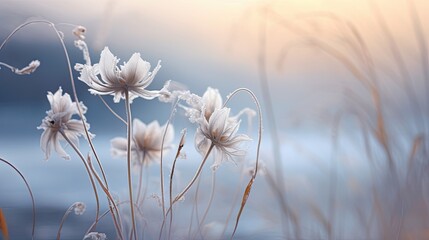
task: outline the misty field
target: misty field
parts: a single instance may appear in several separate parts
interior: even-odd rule
[[[5,0],[0,13],[0,239],[259,239],[429,239],[429,143],[429,24],[429,4],[422,0],[384,0],[354,1],[350,0],[260,1],[93,1],[13,1]]]

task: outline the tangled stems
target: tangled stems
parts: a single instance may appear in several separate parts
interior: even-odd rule
[[[93,226],[95,229],[97,221],[97,220],[99,216],[99,211],[100,207],[99,198],[95,183],[92,175],[87,163],[86,163],[85,159],[82,154],[76,146],[67,136],[63,131],[63,130],[60,129],[59,131],[64,138],[72,147],[79,156],[81,159],[84,165],[88,175],[90,179],[91,184],[95,195],[96,201],[96,208],[95,225]],[[61,229],[63,222],[62,220],[58,233],[57,238],[59,239]],[[71,208],[73,207],[72,205]]]
[[[214,145],[212,142],[210,146],[207,151],[207,152],[204,157],[195,174],[191,180],[181,193],[178,194],[171,203],[169,209],[168,209],[166,214],[167,214],[171,211],[174,204],[182,198],[195,182],[198,178],[201,173],[202,169],[205,164],[206,161],[214,146]],[[159,239],[161,239],[163,228],[165,224],[165,217],[162,223],[159,235]]]
[[[96,219],[93,225],[88,231],[88,232],[95,227],[99,217],[99,200],[94,180],[93,179],[91,172],[93,173],[96,178],[99,182],[100,185],[104,191],[110,203],[111,201],[114,206],[115,206],[116,213],[119,218],[119,214],[114,201],[112,197],[110,195],[107,188],[105,187],[92,167],[92,163],[87,164],[83,155],[73,142],[66,136],[62,130],[58,131],[61,133],[64,138],[70,145],[78,155],[84,164],[90,178],[91,182],[95,195],[96,199],[97,207]],[[119,235],[120,239],[122,239],[122,234],[114,213],[113,214],[113,209],[110,209],[118,235]]]
[[[129,98],[129,92],[125,90],[125,100],[127,116],[127,162],[128,184],[129,190],[130,206],[131,214],[132,228],[132,232],[130,237],[131,239],[134,234],[134,239],[137,239],[136,230],[135,219],[134,208],[133,203],[134,203],[133,199],[132,188],[131,167],[131,114],[131,106]]]
[[[12,168],[19,174],[21,178],[24,182],[29,192],[32,203],[32,223],[33,221],[32,228],[32,239],[34,239],[35,233],[36,216],[35,203],[34,197],[31,189],[26,179],[22,173],[12,164],[8,162],[8,161],[1,158],[0,157],[0,161],[3,162],[8,165]],[[1,46],[0,48],[1,50]]]

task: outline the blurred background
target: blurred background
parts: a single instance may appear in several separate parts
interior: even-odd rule
[[[98,62],[101,50],[106,46],[124,63],[135,51],[154,66],[160,59],[162,67],[149,89],[160,89],[166,80],[172,80],[200,96],[210,86],[218,89],[224,98],[238,87],[250,88],[261,101],[264,121],[260,160],[264,162],[266,173],[258,176],[238,229],[237,238],[274,239],[429,239],[429,223],[427,181],[427,147],[429,103],[429,68],[428,61],[429,3],[423,0],[371,1],[335,0],[295,0],[273,1],[245,0],[217,1],[114,1],[12,1],[2,0],[0,11],[0,38],[2,42],[17,26],[27,21],[45,19],[55,23],[63,35],[73,65],[84,62],[81,51],[74,47],[73,24],[87,27],[86,39],[93,63]],[[38,239],[54,239],[62,215],[73,202],[84,201],[88,206],[88,214],[70,217],[63,230],[63,239],[81,238],[91,220],[94,209],[93,197],[85,171],[70,147],[66,149],[73,159],[66,162],[55,154],[46,162],[39,146],[41,131],[37,129],[49,108],[46,91],[55,92],[60,85],[65,92],[72,93],[65,56],[55,32],[46,24],[33,24],[19,30],[0,51],[0,61],[21,69],[36,58],[42,65],[31,75],[17,76],[4,66],[0,70],[0,157],[14,164],[28,180],[35,195],[37,210],[36,235]],[[104,106],[98,97],[89,94],[86,85],[77,80],[78,73],[74,71],[78,95],[88,108],[87,118],[96,137],[95,143],[111,180],[112,189],[120,196],[126,197],[126,162],[110,157],[110,139],[118,136],[125,137],[125,127]],[[0,165],[0,205],[8,222],[11,239],[27,239],[31,231],[31,202],[21,179],[6,165]],[[239,171],[255,163],[256,143],[248,145],[248,155],[243,164],[221,166],[214,206],[238,207],[235,192],[242,193],[249,178]],[[180,181],[183,186],[201,159],[193,147],[193,127],[179,110],[174,120],[177,144],[181,128],[188,128],[187,159],[181,163]],[[155,120],[165,124],[170,114],[171,104],[137,99],[133,104],[133,115],[147,122]],[[230,238],[219,231],[225,224],[226,212],[208,215],[206,233],[193,238]],[[251,98],[241,94],[231,101],[232,112],[238,113],[244,107],[256,108]],[[157,193],[158,169],[155,165],[149,169],[150,193]],[[124,117],[123,103],[115,104],[108,95],[105,100]],[[248,134],[257,139],[257,122],[255,118]],[[154,199],[147,210],[160,219]],[[211,186],[210,170],[206,169],[203,184]],[[108,222],[98,230],[114,234]],[[246,132],[249,122],[244,119],[241,132]],[[81,141],[82,152],[88,152],[87,144]],[[177,238],[187,238],[185,234],[177,230]],[[232,219],[225,232],[230,233],[233,227]]]

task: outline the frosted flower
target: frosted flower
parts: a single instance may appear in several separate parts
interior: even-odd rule
[[[162,126],[159,125],[158,121],[154,121],[147,125],[138,119],[133,119],[133,135],[131,148],[132,154],[133,165],[138,166],[154,163],[160,161],[161,150],[165,151],[171,148],[171,144],[174,138],[174,129],[172,125],[168,127],[164,141],[163,149],[161,149],[162,140],[166,125]],[[127,138],[118,137],[111,140],[111,151],[113,156],[118,157],[127,157]]]
[[[75,215],[81,215],[85,212],[86,208],[86,205],[82,202],[77,202],[73,204],[73,208]]]
[[[21,69],[14,69],[14,73],[18,74],[19,75],[23,75],[28,74],[26,75],[33,73],[40,65],[40,61],[36,60],[33,60],[33,61],[29,63],[29,65]]]
[[[114,95],[114,102],[119,102],[121,98],[124,99],[127,91],[130,96],[130,101],[139,96],[149,100],[159,96],[159,91],[155,91],[145,90],[150,85],[161,66],[159,61],[157,65],[152,72],[149,72],[151,66],[150,63],[145,61],[141,58],[139,53],[134,53],[129,60],[119,67],[117,66],[119,59],[114,56],[106,46],[101,53],[100,62],[92,66],[87,64],[76,64],[75,69],[80,71],[80,75],[79,80],[83,81],[90,87],[89,91],[93,94],[104,95]],[[97,75],[100,75],[100,79]]]
[[[66,93],[63,95],[61,87],[53,94],[48,91],[47,97],[51,107],[51,109],[45,113],[48,115],[42,120],[42,124],[36,129],[43,129],[44,131],[41,136],[40,143],[41,148],[45,155],[45,160],[50,157],[52,147],[54,148],[58,155],[65,159],[70,159],[70,156],[65,152],[60,143],[60,140],[65,140],[61,133],[61,132],[71,141],[76,144],[78,144],[80,136],[86,134],[81,120],[72,119],[73,114],[78,114],[77,104],[71,100],[70,96]],[[80,104],[81,109],[84,114],[87,109],[81,102]],[[85,123],[88,130],[89,128],[89,124]]]
[[[106,234],[97,232],[91,232],[89,233],[84,236],[84,240],[105,240],[107,239]]]
[[[223,161],[229,160],[234,161],[232,158],[245,155],[245,151],[239,148],[242,142],[251,140],[247,135],[241,134],[236,134],[239,128],[240,122],[235,119],[236,118],[229,117],[230,112],[229,108],[224,107],[220,109],[215,109],[208,119],[201,117],[199,121],[199,126],[196,133],[195,142],[197,150],[202,154],[205,155],[212,143],[214,145],[213,150],[215,159],[211,169],[216,170]]]

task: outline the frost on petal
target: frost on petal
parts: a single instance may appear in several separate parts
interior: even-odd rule
[[[73,204],[73,208],[75,215],[81,215],[85,212],[86,208],[86,205],[82,202],[77,202]]]
[[[103,51],[101,53],[99,65],[100,69],[100,74],[103,80],[111,84],[116,84],[118,80],[116,75],[117,71],[116,70],[117,66],[116,66],[119,60],[111,53],[108,47],[105,47]]]
[[[14,72],[15,73],[19,75],[30,74],[34,72],[40,65],[40,61],[36,60],[33,60],[33,61],[29,63],[29,65],[21,69],[15,69]]]
[[[203,93],[202,99],[204,106],[204,115],[207,120],[209,119],[214,111],[221,108],[223,103],[222,98],[218,90],[210,87],[208,87],[208,88],[204,94]]]

